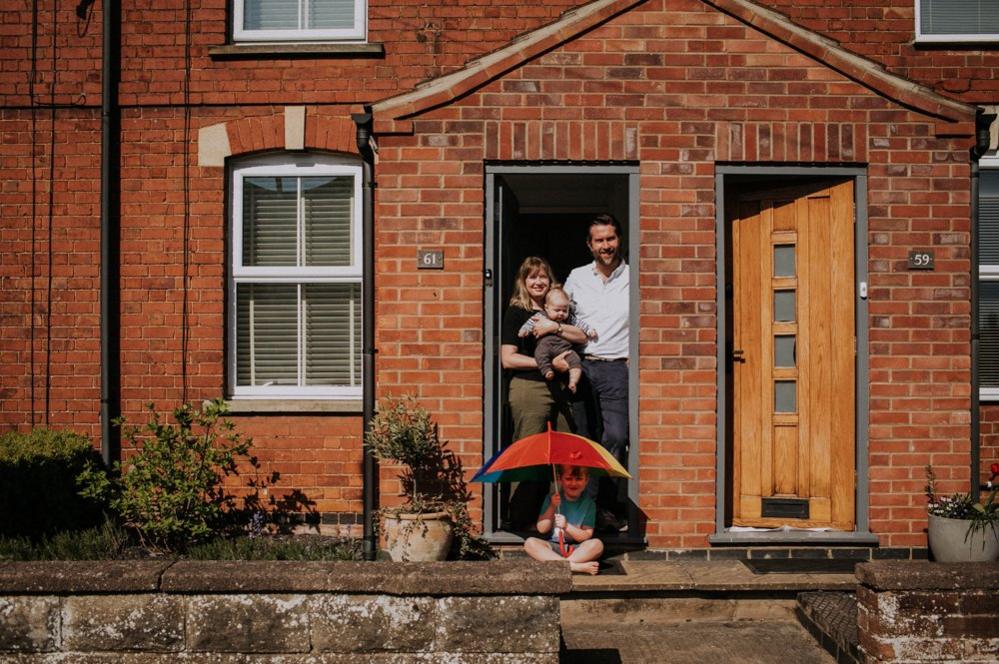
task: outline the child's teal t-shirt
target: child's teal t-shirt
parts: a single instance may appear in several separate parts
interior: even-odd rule
[[[593,499],[583,494],[575,501],[562,500],[558,511],[565,515],[567,524],[579,527],[594,527],[596,519],[596,505]],[[550,505],[550,496],[546,496],[541,509],[540,514],[544,513]],[[558,542],[557,529],[552,527],[550,541]],[[575,542],[572,538],[566,532],[566,541]]]

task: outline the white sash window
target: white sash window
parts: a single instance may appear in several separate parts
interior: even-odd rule
[[[232,171],[232,265],[229,292],[229,373],[233,397],[315,398],[320,397],[357,398],[361,396],[361,309],[360,166],[328,157],[300,156],[253,160]]]
[[[999,158],[983,158],[980,163],[982,167],[979,176],[979,222],[978,237],[979,259],[979,326],[980,340],[978,364],[979,369],[980,394],[982,399],[999,400]]]
[[[366,0],[234,0],[233,24],[235,41],[363,41],[366,37]]]
[[[916,20],[916,42],[984,42],[999,41],[999,0],[915,0]]]

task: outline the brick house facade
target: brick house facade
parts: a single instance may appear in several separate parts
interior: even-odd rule
[[[235,43],[225,1],[122,8],[120,72],[119,411],[134,419],[148,400],[162,406],[226,395],[265,467],[282,473],[278,492],[298,492],[329,527],[359,535],[363,486],[361,442],[363,396],[356,388],[339,394],[241,393],[236,347],[242,267],[234,257],[233,187],[261,155],[288,164],[336,154],[334,167],[361,165],[353,114],[369,112],[373,119],[375,192],[373,214],[374,306],[374,395],[413,392],[434,415],[470,470],[498,443],[499,383],[487,381],[498,318],[484,303],[502,300],[503,286],[490,284],[484,270],[495,267],[492,186],[505,175],[524,202],[523,231],[535,187],[564,183],[581,198],[596,177],[632,192],[604,203],[625,211],[640,304],[634,312],[634,498],[650,548],[699,548],[726,532],[732,512],[725,399],[732,400],[718,341],[730,332],[718,279],[732,273],[718,232],[729,224],[718,182],[736,191],[776,188],[775,179],[807,187],[830,179],[851,184],[864,237],[855,246],[868,293],[856,297],[859,367],[855,372],[859,491],[851,520],[885,547],[925,547],[924,465],[932,463],[945,489],[966,490],[971,459],[971,187],[976,108],[998,104],[999,57],[994,50],[914,47],[912,2],[749,3],[743,0],[672,0],[529,3],[368,5],[364,44]],[[1,427],[68,426],[100,440],[100,293],[101,5],[83,4],[80,13],[46,4],[5,11],[2,126],[4,187],[0,202]],[[999,458],[999,407],[982,401],[981,472]],[[912,249],[933,249],[933,271],[907,270],[906,255]],[[442,250],[444,269],[418,269],[419,249]],[[381,470],[380,493],[389,502],[396,487],[391,469]],[[498,524],[489,510],[476,510],[490,531]],[[555,195],[562,212],[585,213]]]

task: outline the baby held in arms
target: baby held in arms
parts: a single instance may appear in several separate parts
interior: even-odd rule
[[[561,287],[553,286],[546,295],[544,309],[527,320],[517,333],[521,338],[532,334],[536,324],[545,318],[557,323],[558,327],[554,333],[547,334],[539,339],[536,346],[535,357],[539,370],[546,380],[552,380],[555,375],[553,360],[562,354],[569,367],[568,374],[569,378],[568,387],[570,391],[575,392],[582,373],[580,356],[574,349],[573,344],[561,336],[562,324],[575,326],[590,339],[597,339],[597,331],[577,320],[573,314],[571,299]]]

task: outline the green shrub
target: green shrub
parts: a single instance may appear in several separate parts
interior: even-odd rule
[[[212,540],[191,547],[186,553],[187,558],[198,560],[288,560],[311,561],[350,561],[362,559],[360,541],[355,539],[311,536],[302,536],[286,538],[275,538],[274,537],[242,537]]]
[[[84,475],[84,495],[106,500],[125,526],[135,529],[145,546],[171,550],[183,550],[192,544],[229,530],[234,524],[236,500],[224,487],[226,477],[238,474],[237,467],[242,460],[257,465],[249,455],[252,441],[235,431],[233,423],[225,417],[226,405],[220,400],[205,403],[199,411],[187,403],[172,411],[176,424],[165,423],[152,404],[148,404],[149,420],[143,427],[130,426],[122,419],[116,423],[122,427],[122,438],[139,451],[122,463],[115,463],[111,475],[95,470]]]
[[[78,495],[77,477],[88,467],[97,468],[102,461],[86,437],[72,432],[39,428],[27,433],[11,432],[0,435],[0,536],[38,538],[57,531],[89,528],[100,522],[102,512],[100,501]]]
[[[106,560],[123,558],[133,543],[126,531],[108,518],[101,525],[83,530],[63,531],[47,535],[35,540],[25,537],[0,537],[0,560],[22,561],[29,560]]]

